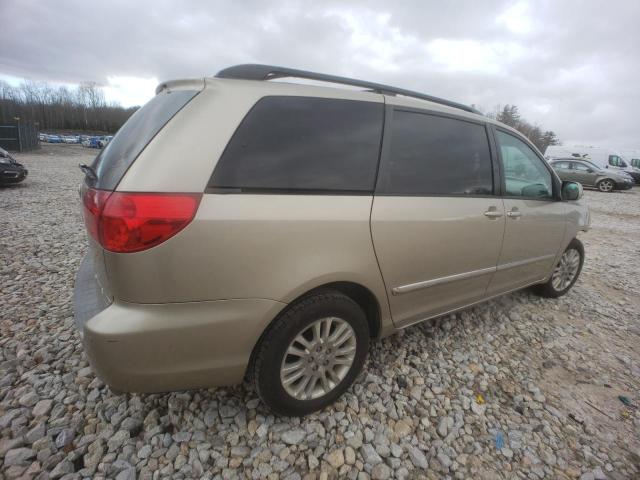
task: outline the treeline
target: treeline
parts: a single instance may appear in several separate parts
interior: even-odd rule
[[[18,121],[37,123],[40,131],[54,130],[99,131],[112,133],[118,130],[124,123],[139,107],[124,108],[116,103],[107,103],[102,89],[94,82],[86,82],[73,89],[65,86],[52,86],[45,82],[37,82],[26,80],[16,87],[0,80],[0,124],[14,124]]]
[[[510,105],[508,104],[503,107],[499,105],[495,108],[494,112],[490,112],[486,114],[487,117],[495,119],[517,130],[523,134],[543,153],[549,145],[560,145],[560,140],[554,132],[549,130],[543,131],[543,129],[537,125],[532,124],[522,118],[516,105]]]

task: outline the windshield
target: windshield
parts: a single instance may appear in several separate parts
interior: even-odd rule
[[[589,167],[596,171],[600,171],[601,169],[602,168],[589,161],[583,160],[582,159],[582,163],[583,163]]]

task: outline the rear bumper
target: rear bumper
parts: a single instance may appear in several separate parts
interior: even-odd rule
[[[116,301],[106,306],[99,300],[99,289],[83,287],[77,280],[74,295],[76,307],[76,323],[82,331],[85,350],[91,364],[99,377],[114,390],[132,392],[156,392],[236,384],[242,381],[254,346],[272,319],[286,306],[282,303],[265,299],[244,299],[164,304],[135,304]]]
[[[76,275],[73,295],[74,309],[74,317],[76,326],[82,335],[84,332],[84,327],[87,321],[105,309],[112,303],[112,299],[99,282],[95,267],[95,256],[91,251],[83,258],[79,269]]]

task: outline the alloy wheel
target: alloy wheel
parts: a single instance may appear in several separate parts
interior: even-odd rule
[[[599,183],[598,187],[601,191],[605,192],[609,192],[614,189],[613,188],[613,182],[610,180],[603,180]]]
[[[312,400],[323,396],[332,391],[345,377],[353,364],[356,353],[356,335],[354,330],[348,322],[340,318],[334,317],[327,317],[315,321],[300,331],[290,344],[286,351],[281,365],[280,378],[283,387],[288,394],[298,400]]]
[[[572,282],[576,276],[580,266],[580,253],[575,249],[570,249],[564,252],[552,275],[552,286],[557,291],[561,291],[567,288]]]

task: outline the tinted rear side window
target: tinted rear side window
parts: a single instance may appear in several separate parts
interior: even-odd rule
[[[251,190],[364,192],[373,191],[376,176],[383,121],[383,103],[289,96],[264,97],[252,108],[236,131],[220,159],[209,183],[209,187]]]
[[[493,191],[493,181],[492,166],[489,145],[485,127],[479,124],[433,115],[402,111],[394,112],[389,161],[385,167],[380,185],[381,193],[407,195],[491,195]]]
[[[93,186],[100,189],[113,190],[127,170],[141,152],[166,123],[199,92],[198,91],[184,90],[174,90],[169,93],[165,91],[157,95],[134,114],[120,129],[114,137],[94,161],[92,165],[97,174],[98,180]]]

